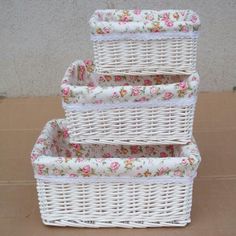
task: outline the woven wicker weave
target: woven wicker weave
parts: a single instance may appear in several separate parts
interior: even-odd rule
[[[144,41],[136,41],[132,40],[122,41],[94,41],[93,43],[95,64],[97,73],[104,74],[125,74],[140,75],[163,74],[190,74],[196,71],[197,37],[187,38],[167,39]]]
[[[89,227],[120,227],[129,228],[133,227],[138,228],[168,226],[184,226],[190,222],[190,215],[192,200],[192,183],[187,184],[167,183],[146,184],[130,183],[100,183],[80,184],[70,183],[66,184],[49,182],[41,180],[37,180],[37,187],[41,216],[44,224],[60,226]]]
[[[114,109],[103,111],[96,111],[96,110],[84,112],[74,111],[66,111],[66,115],[69,132],[72,143],[95,143],[118,144],[184,144],[190,141],[192,136],[192,127],[195,108],[195,104],[187,105],[181,107],[173,106],[168,107],[144,108]]]

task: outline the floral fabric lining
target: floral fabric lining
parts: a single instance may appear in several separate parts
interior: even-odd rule
[[[33,149],[31,156],[35,176],[53,176],[76,177],[108,176],[139,177],[154,177],[159,176],[174,177],[190,177],[195,176],[197,169],[201,159],[199,152],[194,140],[190,144],[184,145],[153,145],[145,146],[135,145],[131,146],[121,145],[93,145],[69,144],[68,131],[65,126],[65,120],[52,120],[46,124]]]
[[[199,84],[199,76],[197,72],[189,76],[181,75],[174,75],[134,76],[113,76],[99,75],[94,72],[94,66],[92,60],[87,60],[83,61],[79,60],[70,65],[66,72],[61,84],[61,93],[63,98],[63,102],[67,104],[98,104],[131,102],[138,103],[136,102],[155,101],[169,101],[175,99],[187,99],[198,96],[197,95]]]
[[[96,10],[90,20],[91,33],[95,35],[109,34],[118,33],[148,33],[171,32],[190,32],[197,31],[200,25],[200,20],[198,15],[194,12],[190,10],[164,10],[160,11],[148,10],[119,10],[115,9],[111,10],[107,9],[108,10]]]

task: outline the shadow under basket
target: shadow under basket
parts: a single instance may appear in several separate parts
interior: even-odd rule
[[[101,227],[113,227],[136,228],[171,226],[184,226],[190,222],[190,216],[192,201],[192,192],[193,182],[201,158],[194,140],[186,145],[166,145],[154,146],[150,145],[142,146],[110,145],[70,144],[64,120],[52,120],[45,126],[34,147],[31,155],[37,186],[39,204],[41,216],[43,223],[48,225],[63,226],[86,227],[94,228]]]

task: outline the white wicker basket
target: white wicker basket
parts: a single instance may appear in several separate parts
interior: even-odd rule
[[[91,61],[75,61],[67,70],[62,82],[61,88],[63,99],[63,104],[65,111],[71,142],[76,143],[139,144],[183,144],[189,142],[192,136],[192,128],[199,81],[199,77],[197,73],[191,75],[171,76],[105,76],[99,75],[93,72],[93,66]]]
[[[161,11],[141,10],[97,10],[90,19],[91,35],[91,39],[94,45],[94,55],[97,73],[104,74],[126,74],[139,75],[162,74],[190,74],[196,71],[197,38],[197,32],[200,22],[198,15],[190,10],[165,10]]]
[[[38,196],[41,215],[43,222],[48,225],[84,227],[138,227],[183,226],[190,222],[190,216],[192,200],[192,185],[200,160],[200,156],[194,140],[187,145],[165,146],[136,146],[84,145],[69,144],[67,131],[63,120],[55,120],[48,123],[43,130],[35,145],[31,155],[37,186]],[[145,158],[148,152],[151,158]],[[131,151],[134,157],[129,157]],[[104,157],[105,153],[109,157]],[[157,157],[159,154],[162,158]]]

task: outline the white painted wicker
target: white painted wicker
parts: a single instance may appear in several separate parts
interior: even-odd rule
[[[191,75],[179,77],[183,82],[186,90],[179,90],[180,84],[177,82],[169,82],[167,81],[163,84],[154,84],[151,86],[144,86],[143,83],[147,80],[148,76],[139,77],[141,87],[137,87],[137,85],[125,86],[116,85],[115,77],[108,76],[110,85],[100,83],[103,78],[95,73],[86,71],[86,65],[81,61],[76,61],[68,69],[62,82],[61,88],[64,101],[63,106],[64,107],[71,140],[71,143],[95,143],[118,144],[183,144],[189,142],[192,136],[192,129],[199,79],[197,73]],[[138,97],[132,94],[134,90],[147,91],[146,95],[140,95],[140,100],[145,96],[149,96],[147,101],[136,102],[134,99]],[[88,85],[91,81],[96,83],[97,87],[92,87]],[[156,95],[152,95],[152,90],[159,91]],[[122,91],[128,91],[125,96],[121,96]],[[166,94],[171,96],[171,99],[165,99]],[[83,75],[80,75],[80,70],[85,71]],[[101,103],[97,104],[102,99],[107,99]],[[161,78],[158,83],[162,83]],[[79,74],[78,78],[74,76]],[[116,94],[117,98],[112,94]]]
[[[120,182],[112,183],[59,183],[42,180],[37,180],[37,187],[40,210],[43,223],[47,225],[63,226],[86,227],[94,228],[101,227],[146,228],[144,227],[179,226],[184,226],[190,222],[190,216],[192,201],[192,182],[186,183],[131,183],[124,183]]]
[[[138,145],[149,144],[184,144],[190,141],[192,136],[192,127],[195,108],[195,104],[190,105],[162,107],[118,109],[114,109],[102,111],[96,110],[82,112],[75,110],[66,110],[66,117],[68,124],[69,132],[72,143],[89,143],[122,144],[134,144]]]
[[[197,33],[200,23],[199,18],[196,13],[189,10],[174,10],[152,11],[145,10],[138,12],[131,10],[97,10],[91,18],[90,22],[94,52],[94,56],[97,73],[102,74],[116,75],[121,74],[143,75],[160,74],[190,74],[196,71],[197,47]]]
[[[197,36],[193,35],[186,38],[169,38],[157,40],[141,41],[128,40],[106,41],[93,41],[94,57],[96,68],[96,72],[100,74],[111,74],[115,75],[120,74],[144,75],[165,74],[190,74],[196,71],[197,49]]]

